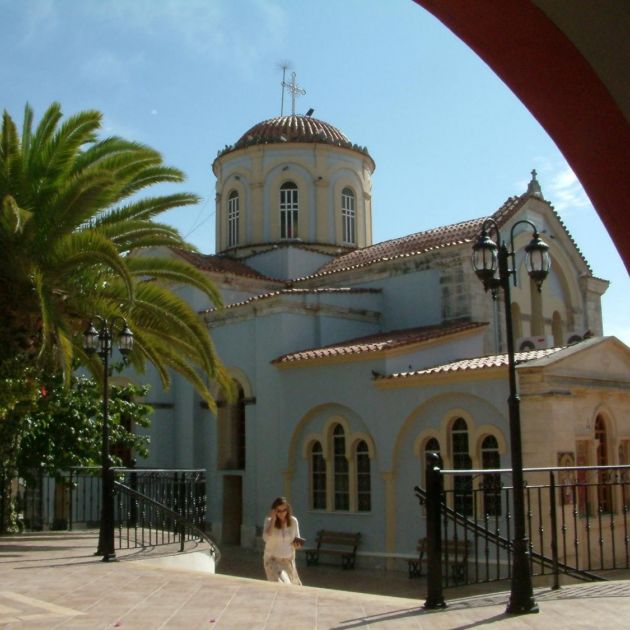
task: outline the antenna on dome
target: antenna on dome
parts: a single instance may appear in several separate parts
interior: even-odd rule
[[[284,61],[279,64],[282,71],[282,80],[281,84],[282,88],[281,107],[281,111],[280,115],[283,116],[284,103],[285,85],[286,72],[290,67],[290,62]]]
[[[306,95],[306,90],[300,88],[296,81],[296,73],[292,71],[291,78],[291,82],[287,83],[284,79],[282,83],[283,89],[283,99],[284,97],[284,87],[291,93],[292,101],[292,115],[295,115],[295,100],[297,96],[301,96]]]
[[[305,115],[307,116],[305,117],[311,117],[313,115],[314,111],[314,109],[313,108],[309,108]]]

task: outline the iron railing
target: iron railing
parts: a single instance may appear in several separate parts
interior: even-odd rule
[[[602,574],[610,570],[630,569],[630,465],[534,468],[525,468],[525,509],[527,534],[529,541],[529,562],[532,576],[549,576],[553,587],[558,588],[562,574],[585,580],[606,579]],[[438,466],[427,466],[427,491],[416,486],[415,493],[426,512],[427,530],[439,543],[439,548],[429,549],[429,556],[438,557],[440,583],[443,588],[512,578],[512,536],[513,538],[511,469],[477,470],[443,470]],[[453,548],[463,557],[453,557]]]
[[[219,551],[212,539],[205,533],[206,497],[205,471],[201,469],[160,469],[112,468],[115,479],[115,519],[116,545],[118,549],[163,545],[179,543],[182,550],[185,541],[202,539],[210,544],[212,554],[218,562]],[[69,529],[97,527],[100,521],[101,503],[101,467],[78,467],[71,469],[55,478],[43,475],[35,476],[31,482],[17,480],[12,484],[20,528],[26,531],[35,531],[47,529]]]

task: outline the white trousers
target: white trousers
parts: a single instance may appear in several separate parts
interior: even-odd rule
[[[266,575],[268,581],[275,582],[283,582],[295,585],[302,585],[298,575],[295,563],[295,558],[279,558],[271,556],[264,556],[264,567]]]

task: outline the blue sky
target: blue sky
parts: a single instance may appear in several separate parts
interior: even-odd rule
[[[164,217],[203,252],[214,252],[214,181],[210,167],[219,149],[237,140],[252,124],[280,114],[282,63],[288,62],[307,94],[297,100],[297,114],[314,107],[314,116],[335,125],[358,145],[366,145],[378,165],[373,180],[374,242],[493,213],[509,196],[524,193],[531,169],[536,167],[545,197],[555,206],[597,276],[612,281],[603,301],[604,334],[614,334],[630,345],[630,279],[608,235],[580,185],[555,144],[514,95],[477,56],[428,13],[408,0],[105,0],[0,0],[0,27],[2,106],[19,122],[26,102],[34,106],[36,117],[53,101],[59,101],[67,115],[83,109],[98,109],[104,114],[104,135],[118,134],[161,150],[166,162],[185,171],[188,181],[177,189],[195,192],[203,199],[198,206],[174,211]]]

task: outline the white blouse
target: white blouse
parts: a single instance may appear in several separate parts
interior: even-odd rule
[[[300,537],[298,520],[291,515],[290,523],[287,527],[277,528],[274,526],[269,527],[271,519],[267,516],[263,528],[263,539],[265,543],[264,555],[268,557],[285,558],[293,558],[295,551],[291,543],[295,537]]]

